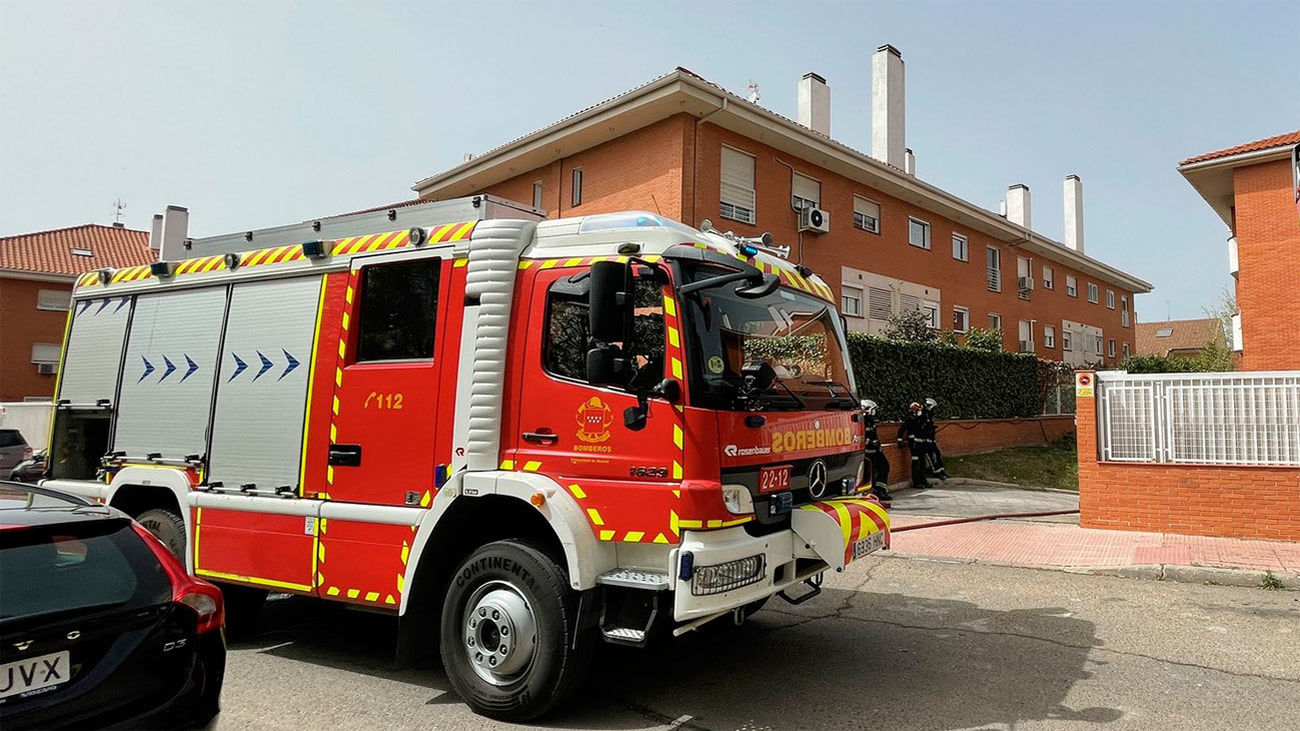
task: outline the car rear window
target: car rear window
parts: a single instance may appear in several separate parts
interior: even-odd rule
[[[171,596],[170,582],[161,564],[126,520],[106,519],[0,530],[0,621],[80,610],[145,607],[167,602]]]
[[[27,443],[18,430],[14,429],[0,429],[0,447],[26,446]]]

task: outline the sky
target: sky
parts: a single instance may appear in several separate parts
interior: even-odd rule
[[[189,207],[192,237],[289,223],[413,197],[411,183],[682,65],[743,96],[751,79],[759,84],[762,105],[796,118],[796,83],[806,71],[818,72],[831,84],[831,136],[859,150],[870,150],[870,54],[884,42],[899,48],[906,63],[907,145],[916,151],[918,177],[995,212],[1009,184],[1025,183],[1032,191],[1034,229],[1059,241],[1062,235],[1061,180],[1073,172],[1084,181],[1086,251],[1156,286],[1135,301],[1139,320],[1203,316],[1227,284],[1226,227],[1174,168],[1185,157],[1300,128],[1300,0],[1284,2],[616,2],[68,2],[0,0],[0,235],[114,220],[114,201],[125,201],[124,224],[143,230],[167,203]]]

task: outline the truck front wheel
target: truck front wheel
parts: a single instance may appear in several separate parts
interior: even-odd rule
[[[508,540],[488,544],[475,551],[457,568],[442,608],[440,650],[445,671],[455,691],[476,713],[501,720],[524,721],[542,715],[563,701],[580,683],[590,665],[593,643],[584,636],[575,641],[577,597],[570,589],[564,569],[539,548],[519,541]]]

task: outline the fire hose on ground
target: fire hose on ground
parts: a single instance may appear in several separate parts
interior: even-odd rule
[[[975,522],[1001,519],[1046,517],[1075,514],[1079,513],[1079,509],[1030,512],[993,514],[920,523],[891,529],[891,533],[903,532],[905,531]]]

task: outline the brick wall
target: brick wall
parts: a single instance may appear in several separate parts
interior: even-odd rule
[[[987,420],[947,420],[938,422],[937,441],[944,457],[979,453],[1020,446],[1044,445],[1061,440],[1075,430],[1073,415],[1030,418]],[[884,452],[890,463],[890,483],[895,484],[908,482],[910,478],[910,453],[895,446],[899,423],[890,422],[879,425],[878,432],[884,447]]]
[[[1300,468],[1115,463],[1098,460],[1095,398],[1077,398],[1078,443],[1081,525],[1085,527],[1229,537],[1300,541]]]
[[[1235,207],[1235,229],[1238,247],[1239,269],[1236,293],[1241,312],[1243,345],[1242,368],[1249,370],[1300,370],[1300,349],[1295,340],[1294,325],[1300,318],[1300,297],[1294,292],[1300,277],[1300,220],[1297,216],[1291,192],[1292,180],[1288,160],[1277,161],[1236,168],[1233,172]]]
[[[31,362],[33,343],[62,344],[67,315],[66,311],[37,310],[38,292],[43,288],[71,292],[71,286],[60,282],[44,282],[5,278],[0,278],[0,401],[21,401],[26,397],[53,397],[54,376],[38,374],[36,365]]]

